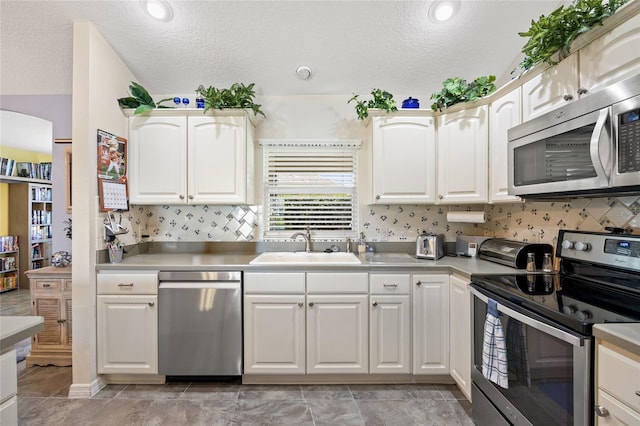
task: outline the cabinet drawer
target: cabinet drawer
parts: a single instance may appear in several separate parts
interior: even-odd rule
[[[640,356],[632,354],[621,349],[614,350],[613,348],[600,344],[598,347],[598,387],[605,390],[639,412],[640,410],[640,396],[636,395],[636,392],[640,391]]]
[[[59,290],[62,288],[61,284],[61,280],[44,280],[40,279],[35,281],[35,289],[42,290]]]
[[[370,294],[410,294],[410,274],[370,274]]]
[[[98,294],[157,294],[158,286],[158,271],[149,272],[103,273],[97,274],[97,290]]]
[[[0,356],[0,403],[1,403],[13,396],[17,393],[17,369],[16,350],[14,349]]]
[[[340,293],[368,293],[368,273],[307,273],[307,293],[329,293],[333,294]]]
[[[264,294],[305,294],[305,275],[302,271],[301,273],[246,273],[244,276],[244,292],[247,294],[255,293]]]

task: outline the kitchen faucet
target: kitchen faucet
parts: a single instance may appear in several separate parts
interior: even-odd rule
[[[305,250],[308,254],[311,250],[310,247],[311,237],[310,233],[310,229],[308,226],[305,233],[301,232],[297,232],[292,235],[291,239],[295,240],[297,237],[302,236],[305,240]]]

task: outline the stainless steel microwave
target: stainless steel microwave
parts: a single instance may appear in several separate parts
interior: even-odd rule
[[[602,90],[509,129],[508,134],[508,148],[509,194],[516,195],[526,198],[552,198],[578,196],[582,197],[632,194],[640,192],[640,74],[622,81]]]

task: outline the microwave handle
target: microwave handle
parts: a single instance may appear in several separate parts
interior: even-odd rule
[[[600,145],[603,133],[607,130],[605,126],[609,117],[609,108],[607,107],[599,111],[598,116],[590,142],[590,154],[593,166],[596,170],[597,176],[605,176],[609,181],[610,177],[610,174],[605,166],[599,153]]]

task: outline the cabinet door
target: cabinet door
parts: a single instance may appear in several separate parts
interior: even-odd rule
[[[488,164],[487,160],[488,146],[488,129],[487,124],[488,112],[487,105],[474,108],[441,115],[438,122],[438,203],[485,203],[487,199]]]
[[[61,341],[64,348],[71,350],[72,348],[72,298],[71,293],[64,293],[62,299],[62,306],[63,308],[61,318],[62,316],[62,337]]]
[[[436,154],[435,133],[435,123],[433,117],[413,117],[393,116],[391,117],[376,117],[372,118],[373,134],[373,146],[372,179],[373,203],[435,203]]]
[[[244,374],[305,374],[305,295],[244,295]]]
[[[247,203],[247,146],[246,117],[226,117],[194,116],[188,118],[188,193],[189,203],[200,204],[206,203],[227,204]]]
[[[368,373],[368,316],[367,295],[307,295],[307,372],[311,374],[350,373]]]
[[[584,47],[579,52],[580,74],[580,86],[588,94],[593,93],[623,79],[640,73],[640,14],[633,17]]]
[[[33,316],[42,316],[44,319],[44,329],[32,338],[33,346],[38,349],[51,348],[61,349],[63,345],[62,336],[63,325],[62,321],[63,301],[60,293],[56,291],[32,291]]]
[[[598,426],[630,426],[640,424],[640,413],[632,409],[628,406],[619,401],[619,400],[601,389],[597,389],[596,405],[602,407],[607,410],[608,414],[605,416],[595,416],[595,424]]]
[[[370,373],[374,374],[385,373],[411,373],[411,331],[410,318],[411,308],[409,295],[370,295]]]
[[[522,96],[523,108],[522,115],[523,122],[559,107],[578,98],[578,72],[577,55],[573,54],[563,60],[556,65],[549,68],[540,74],[523,84],[522,89]]]
[[[450,364],[451,374],[461,390],[470,401],[471,398],[471,350],[472,346],[471,329],[471,296],[470,292],[467,288],[467,281],[451,275],[449,292],[450,302],[449,322],[450,328]]]
[[[186,202],[187,192],[186,170],[187,158],[186,127],[187,117],[146,117],[133,117],[129,118],[128,169],[129,196],[131,204],[181,204]]]
[[[438,375],[449,375],[449,276],[444,274],[435,274],[433,275],[413,275],[412,279],[413,285],[413,374]]]
[[[515,202],[521,199],[516,196],[508,194],[508,137],[507,133],[508,129],[521,123],[521,88],[520,87],[499,98],[490,105],[489,128],[489,203],[506,202]]]
[[[158,374],[158,363],[157,296],[143,295],[130,295],[128,296],[97,296],[97,332],[98,374],[124,373],[139,374]]]

